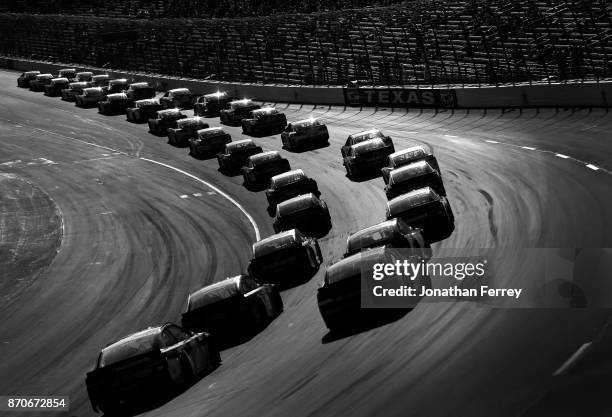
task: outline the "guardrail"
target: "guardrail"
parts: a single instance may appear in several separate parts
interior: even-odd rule
[[[551,84],[533,84],[498,86],[449,87],[445,86],[420,87],[416,86],[390,87],[382,86],[378,87],[314,86],[240,83],[172,77],[155,74],[145,74],[39,61],[8,57],[0,57],[0,67],[21,71],[38,70],[45,72],[56,73],[60,68],[73,67],[80,71],[90,71],[108,74],[115,78],[127,78],[134,81],[147,81],[161,91],[179,87],[188,87],[193,93],[202,94],[218,91],[226,91],[236,97],[247,97],[270,102],[281,102],[311,104],[375,107],[422,108],[527,108],[532,107],[609,108],[612,101],[612,81],[600,81]]]

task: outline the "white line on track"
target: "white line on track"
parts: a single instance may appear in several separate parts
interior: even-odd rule
[[[535,151],[536,149],[537,148],[526,146],[521,146],[522,149],[530,150]]]
[[[596,171],[600,169],[599,167],[592,164],[588,164],[585,166],[590,169]]]
[[[185,194],[178,196],[182,199],[187,199],[189,196]]]
[[[557,153],[554,155],[560,158],[565,159],[571,158],[568,156],[563,154]]]
[[[206,181],[192,174],[168,164],[163,163],[158,161],[142,157],[134,157],[125,152],[119,151],[115,149],[73,137],[64,135],[51,131],[35,127],[31,127],[33,130],[64,138],[65,139],[74,140],[85,144],[112,152],[115,155],[122,155],[138,159],[162,166],[180,173],[193,179],[203,184],[217,193],[221,195],[240,210],[247,218],[251,224],[255,234],[256,241],[260,240],[260,231],[256,222],[254,219],[246,210],[242,205],[229,195],[217,187]],[[1,118],[0,119],[11,122],[9,119]],[[208,192],[209,196],[212,192]]]
[[[197,181],[205,185],[224,197],[239,209],[247,218],[251,224],[254,230],[256,239],[257,241],[260,240],[260,232],[256,222],[253,217],[249,214],[243,206],[229,195],[220,189],[213,185],[187,172],[173,166],[157,161],[142,157],[137,158],[143,160],[159,165],[160,165],[172,170],[176,171]]]
[[[495,144],[499,144],[500,142],[492,140],[486,140],[484,141],[490,143]]]

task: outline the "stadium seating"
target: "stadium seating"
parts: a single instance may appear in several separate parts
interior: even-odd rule
[[[293,14],[270,14],[272,9],[252,10],[261,16],[226,19],[198,18],[198,11],[187,7],[192,0],[139,1],[135,0],[102,0],[78,4],[98,4],[105,9],[104,17],[75,8],[76,15],[0,13],[0,53],[129,70],[223,80],[299,84],[343,84],[353,79],[376,84],[461,83],[492,83],[609,77],[612,52],[612,4],[604,0],[464,0],[451,2],[439,0],[413,0],[406,4],[364,8],[345,8],[361,2],[355,0],[330,2],[338,10]],[[127,14],[138,15],[144,4],[157,7],[148,15],[155,18],[161,9],[168,16],[175,6],[190,17],[145,19],[119,17]],[[104,40],[103,34],[135,30],[137,38]],[[287,2],[299,4],[318,11],[322,6],[308,2]],[[55,3],[72,4],[70,0],[56,0]]]

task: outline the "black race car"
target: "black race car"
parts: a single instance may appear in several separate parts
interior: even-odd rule
[[[38,92],[44,91],[44,87],[51,84],[53,77],[53,75],[49,73],[41,74],[36,75],[34,79],[30,81],[29,86],[31,91]]]
[[[412,227],[421,229],[426,240],[431,243],[443,240],[450,236],[454,230],[454,215],[448,201],[445,197],[438,195],[434,190],[429,187],[425,187],[396,197],[387,202],[387,207],[386,216],[388,220],[396,218],[401,218]]]
[[[323,260],[320,248],[316,239],[306,237],[299,230],[291,230],[270,236],[253,244],[253,253],[248,267],[249,275],[255,277],[258,281],[277,284],[281,290],[311,278],[317,271]]]
[[[379,171],[387,159],[388,155],[394,152],[394,148],[393,144],[380,138],[375,138],[350,146],[343,160],[343,165],[345,166],[348,178],[355,178],[375,171]]]
[[[161,104],[164,109],[173,108],[179,108],[184,110],[193,108],[195,101],[195,96],[191,93],[189,89],[185,88],[177,88],[168,91],[159,99]]]
[[[218,116],[221,110],[227,107],[228,103],[233,100],[226,92],[217,92],[199,96],[196,100],[194,107],[194,114],[200,116]]]
[[[217,368],[221,362],[219,351],[207,333],[195,333],[169,323],[162,326],[154,327],[135,333],[107,346],[100,352],[94,369],[86,374],[86,387],[94,411],[100,411],[108,415],[122,414],[129,407],[158,396],[165,396],[174,388],[183,389],[193,384],[196,380]]]
[[[137,82],[129,85],[129,86],[125,92],[127,95],[130,101],[134,102],[138,100],[148,99],[155,98],[156,93],[154,88],[150,86],[147,82]]]
[[[148,120],[149,132],[159,136],[166,135],[169,128],[177,128],[177,121],[188,117],[180,111],[177,107],[172,109],[158,110],[155,118],[151,118]]]
[[[276,210],[276,214],[273,226],[276,233],[287,230],[296,229],[308,236],[311,236],[319,238],[324,236],[331,229],[332,225],[330,214],[326,203],[311,193],[291,198],[278,204]]]
[[[44,86],[44,93],[46,96],[55,97],[60,96],[63,89],[68,88],[70,82],[68,78],[53,78],[50,84]]]
[[[129,85],[128,80],[124,78],[119,78],[121,79],[112,79],[108,81],[108,85],[106,86],[106,90],[107,94],[113,94],[117,93],[126,92],[128,88]]]
[[[86,72],[80,72],[76,73],[75,82],[91,82],[91,81],[93,77],[93,73],[88,71],[84,71]]]
[[[220,123],[228,125],[239,125],[241,121],[249,116],[251,111],[262,108],[261,106],[256,104],[250,99],[244,99],[240,100],[235,100],[228,103],[227,108],[220,110]]]
[[[89,85],[92,87],[108,87],[108,84],[110,80],[110,76],[107,74],[96,74],[98,75],[93,75]]]
[[[76,95],[75,100],[76,106],[81,107],[96,107],[100,101],[106,97],[106,93],[104,88],[100,87],[90,87],[83,89],[82,94]]]
[[[321,147],[328,145],[329,141],[329,133],[326,125],[320,122],[320,120],[315,118],[310,118],[288,124],[284,131],[281,134],[282,143],[284,148],[288,150],[296,150],[308,148]]]
[[[125,93],[116,93],[107,95],[104,99],[99,101],[98,104],[99,113],[106,115],[111,115],[124,114],[131,102]]]
[[[382,246],[408,249],[421,253],[422,258],[429,260],[431,257],[431,246],[425,239],[420,229],[413,228],[400,218],[388,220],[366,228],[351,234],[347,239],[347,248],[344,257],[350,256],[360,252],[360,251]]]
[[[275,211],[277,204],[288,199],[304,194],[312,193],[318,197],[320,194],[316,181],[308,177],[302,169],[298,169],[276,175],[271,178],[269,188],[265,191],[269,206]]]
[[[440,169],[437,160],[431,151],[420,145],[416,145],[409,148],[394,152],[388,156],[387,165],[381,169],[383,179],[386,185],[389,178],[389,173],[393,170],[402,166],[423,160],[440,173]]]
[[[76,78],[76,70],[73,68],[62,68],[64,69],[59,69],[57,74],[55,78],[66,78],[70,81],[68,82],[73,82]]]
[[[347,156],[352,146],[373,139],[380,139],[388,145],[393,146],[392,140],[389,136],[385,136],[379,129],[372,129],[349,135],[345,143],[341,149],[341,153],[343,158]]]
[[[174,146],[188,146],[190,139],[196,138],[199,130],[209,128],[209,125],[203,117],[195,116],[178,120],[175,128],[167,128],[168,143]]]
[[[274,107],[265,107],[260,109],[252,110],[247,118],[241,119],[242,129],[243,133],[251,135],[258,135],[264,133],[277,133],[283,130],[287,124],[287,120],[285,114],[280,112]]]
[[[385,189],[387,199],[391,199],[405,193],[421,188],[429,186],[441,196],[446,196],[445,188],[441,177],[438,171],[431,167],[428,162],[422,160],[390,171],[388,183]]]
[[[30,86],[30,82],[34,80],[36,76],[40,74],[40,71],[27,71],[25,72],[24,72],[18,77],[17,82],[17,86],[21,88],[29,88]]]
[[[143,123],[148,120],[157,116],[157,112],[162,109],[157,99],[145,99],[141,100],[137,100],[134,104],[134,107],[126,108],[126,117],[128,121],[135,123]]]
[[[218,154],[217,158],[219,165],[219,169],[223,172],[231,173],[238,172],[246,163],[248,158],[252,155],[258,154],[263,152],[262,148],[254,143],[252,139],[241,140],[226,144],[224,151]]]
[[[220,151],[226,147],[224,146],[232,141],[231,136],[220,127],[204,128],[197,131],[197,137],[189,139],[190,156],[197,158],[215,155]]]
[[[422,287],[431,288],[430,278],[426,274],[421,274],[413,280],[392,276],[386,277],[384,283],[387,288],[401,288],[401,286],[410,286],[416,290],[416,295],[400,302],[406,307],[390,308],[362,308],[363,299],[369,300],[373,305],[382,302],[373,297],[371,289],[380,283],[370,278],[363,282],[362,275],[368,271],[372,271],[374,264],[393,264],[404,256],[398,249],[383,247],[378,247],[351,255],[328,267],[325,276],[322,286],[317,290],[317,302],[323,320],[330,331],[338,331],[350,328],[360,327],[371,320],[379,319],[397,314],[399,309],[407,311],[418,303]],[[407,256],[403,258],[413,262],[420,262],[418,256]]]
[[[251,186],[259,184],[268,183],[272,176],[291,170],[289,161],[281,156],[278,151],[267,151],[250,156],[247,160],[246,165],[242,167],[242,171],[244,180],[246,186]]]
[[[182,315],[182,326],[193,331],[203,331],[211,333],[222,346],[245,335],[251,335],[259,331],[283,312],[283,304],[281,296],[275,286],[270,284],[262,284],[248,275],[239,275],[204,287],[189,295],[186,310]]]
[[[61,90],[62,100],[67,101],[75,101],[77,95],[80,95],[85,88],[88,88],[88,82],[72,82],[68,84],[68,87]]]

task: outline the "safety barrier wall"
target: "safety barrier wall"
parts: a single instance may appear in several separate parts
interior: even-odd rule
[[[376,107],[487,108],[554,107],[609,107],[612,100],[612,81],[581,82],[562,84],[529,84],[512,86],[444,87],[423,88],[407,87],[370,87],[348,88],[340,86],[303,86],[251,84],[178,78],[165,76],[114,71],[68,64],[61,64],[5,57],[0,57],[0,67],[14,69],[19,71],[38,70],[42,72],[56,73],[60,68],[73,67],[80,71],[90,70],[94,72],[107,73],[115,78],[126,78],[136,81],[147,81],[161,90],[187,86],[193,93],[202,94],[220,90],[225,91],[236,97],[248,97],[263,101],[329,105],[372,106]],[[355,99],[355,92],[359,92],[359,99]],[[404,97],[394,101],[394,97]]]

